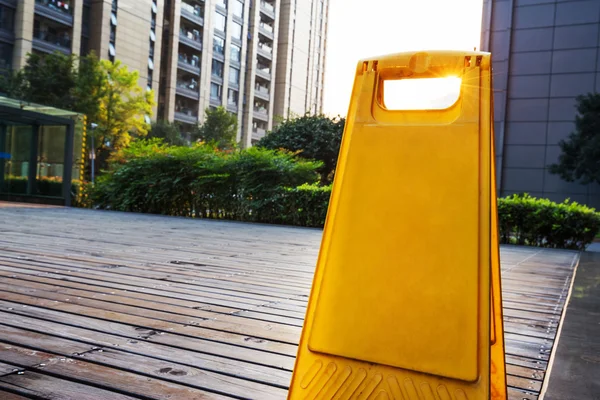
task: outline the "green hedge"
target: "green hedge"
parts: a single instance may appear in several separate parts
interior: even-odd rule
[[[276,204],[278,199],[285,198],[290,201],[287,188],[309,184],[303,189],[292,189],[290,193],[298,192],[298,200],[292,203],[301,206],[304,198],[311,199],[311,193],[322,193],[321,189],[313,187],[319,177],[315,171],[321,163],[297,159],[290,153],[254,148],[241,151],[222,152],[206,145],[191,147],[170,147],[151,141],[136,144],[113,161],[112,170],[100,178],[90,194],[92,204],[100,208],[170,215],[263,222],[283,222],[284,219],[297,224],[318,226],[318,220],[304,212],[291,219],[284,218],[274,210],[280,208],[288,210],[291,204]]]
[[[587,244],[591,243],[600,229],[600,214],[593,209],[565,199],[564,203],[556,203],[546,199],[540,199],[524,194],[498,199],[499,229],[501,243],[508,243],[553,248],[584,249]]]
[[[322,227],[326,217],[332,186],[318,186],[316,170],[320,164],[297,159],[291,154],[256,148],[228,153],[224,153],[207,146],[185,147],[170,147],[151,141],[136,144],[114,160],[112,170],[100,178],[94,188],[82,187],[82,204],[108,209],[180,216],[223,219],[315,227]],[[538,199],[527,195],[498,198],[499,230],[501,243],[507,243],[554,248],[582,249],[591,242],[600,229],[600,214],[588,207],[572,202],[555,203],[545,199]]]

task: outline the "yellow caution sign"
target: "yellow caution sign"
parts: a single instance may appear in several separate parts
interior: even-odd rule
[[[358,66],[322,243],[288,399],[378,399],[425,400],[506,399],[506,388],[494,169],[491,61],[488,52],[447,52],[405,53],[361,61]],[[456,100],[439,109],[425,109],[409,106],[398,110],[390,108],[384,88],[399,80],[454,77],[459,83]]]

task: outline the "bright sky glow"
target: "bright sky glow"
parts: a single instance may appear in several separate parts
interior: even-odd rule
[[[479,50],[482,13],[482,0],[331,0],[329,14],[329,25],[325,83],[324,113],[332,116],[339,115],[346,116],[357,62],[363,58],[406,51],[423,50]],[[414,90],[415,96],[422,96],[424,92],[421,86],[419,91]]]

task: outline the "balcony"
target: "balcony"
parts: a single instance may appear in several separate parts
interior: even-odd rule
[[[181,5],[181,16],[189,21],[198,25],[203,26],[204,24],[203,12],[202,8],[198,5],[194,6],[188,3],[182,2]]]
[[[271,19],[275,19],[275,10],[273,5],[263,0],[263,1],[260,2],[260,11],[265,15],[271,18]]]
[[[176,94],[195,100],[199,100],[199,92],[198,83],[194,80],[190,81],[177,81],[176,86]]]
[[[191,73],[195,75],[199,75],[200,73],[200,68],[192,65],[181,60],[178,60],[178,68],[184,71]]]
[[[68,26],[73,26],[73,17],[71,13],[71,10],[68,4],[64,4],[55,0],[35,0],[35,13],[41,16]]]
[[[174,119],[177,121],[195,125],[198,121],[198,116],[193,114],[190,110],[183,110],[179,111],[175,111],[174,115]]]
[[[264,107],[256,107],[255,105],[253,115],[255,119],[258,119],[264,121],[268,121],[269,117],[268,116],[268,112],[266,108]]]
[[[256,97],[266,100],[270,100],[270,92],[268,88],[257,84],[255,87],[255,91],[254,93]]]
[[[260,64],[257,64],[256,75],[268,80],[271,80],[271,72],[269,67],[264,66]]]
[[[196,56],[188,57],[186,54],[179,54],[178,61],[178,68],[184,71],[191,73],[195,75],[200,75],[199,58],[200,57]]]
[[[260,22],[259,27],[259,32],[265,36],[266,37],[272,40],[274,39],[274,30],[272,26],[267,24],[263,22]]]
[[[202,52],[202,41],[198,34],[196,35],[190,32],[182,31],[180,31],[180,35],[179,42],[187,46]]]
[[[255,136],[259,138],[261,138],[266,135],[266,129],[256,127],[252,129],[253,137]]]
[[[42,31],[34,31],[33,38],[33,48],[36,50],[48,53],[52,53],[56,50],[65,54],[71,54],[71,38],[67,35],[58,35],[52,34],[48,32]]]
[[[262,42],[258,42],[258,53],[269,60],[272,60],[273,51],[272,47],[271,47],[266,44]]]

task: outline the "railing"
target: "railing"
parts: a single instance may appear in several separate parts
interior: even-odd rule
[[[35,3],[39,5],[44,6],[52,10],[63,13],[68,15],[72,15],[72,10],[68,1],[46,0],[35,0]]]
[[[255,95],[263,99],[268,100],[270,99],[270,92],[268,88],[260,85],[256,85],[255,88]]]
[[[195,99],[199,99],[199,88],[197,82],[187,81],[176,81],[176,93]]]
[[[198,34],[197,36],[191,32],[188,32],[184,30],[180,30],[180,42],[197,49],[202,51],[202,41]]]
[[[181,5],[181,15],[187,19],[200,25],[204,25],[204,14],[202,8],[198,5],[194,6],[188,3],[182,2]]]
[[[275,19],[275,10],[273,5],[265,1],[261,1],[260,6],[261,6],[260,9],[263,13],[273,19]]]
[[[272,55],[273,50],[272,47],[269,46],[264,43],[260,42],[258,44],[258,49],[267,54]]]
[[[197,75],[200,73],[200,66],[199,57],[195,56],[196,58],[192,57],[192,61],[184,54],[179,54],[178,62],[178,66],[179,68]]]
[[[33,36],[34,38],[52,45],[65,49],[70,49],[71,45],[71,39],[68,34],[62,35],[57,35],[44,31],[34,30]]]
[[[193,124],[197,123],[198,119],[198,115],[191,112],[191,110],[182,109],[178,111],[177,110],[175,111],[174,116],[175,120],[187,123]]]
[[[48,0],[36,0],[35,5],[36,3],[35,12],[44,17],[64,24],[69,26],[73,26],[73,21],[72,10],[68,5],[64,6],[60,3],[56,1]]]
[[[261,29],[262,29],[270,33],[271,34],[273,33],[274,29],[273,27],[263,22],[262,21],[259,25]]]
[[[257,72],[256,70],[257,75],[258,75],[266,79],[271,79],[271,73],[270,68],[266,67],[263,67],[259,64],[257,67]]]
[[[261,6],[262,7],[271,12],[274,13],[275,10],[273,5],[263,0],[263,1],[260,2]]]

